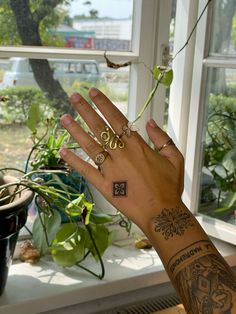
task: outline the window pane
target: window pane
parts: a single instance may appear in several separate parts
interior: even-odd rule
[[[225,0],[223,1],[215,1],[213,8],[213,15],[212,34],[210,46],[210,54],[229,54],[235,55],[236,51],[236,0]]]
[[[174,45],[175,23],[176,25],[176,12],[177,0],[172,0],[171,11],[171,18],[169,30],[169,49],[168,54],[173,57]],[[170,92],[170,87],[167,87],[166,89],[165,108],[164,117],[164,121],[163,126],[165,130],[167,129],[168,119],[169,102]],[[166,61],[168,65],[169,59],[166,60]]]
[[[103,63],[99,64],[96,60],[46,59],[32,59],[15,57],[8,59],[0,59],[0,93],[1,97],[0,106],[0,152],[0,167],[15,166],[22,169],[26,160],[26,157],[33,143],[29,138],[30,132],[26,126],[26,122],[29,110],[33,104],[40,107],[41,113],[41,117],[44,121],[48,117],[53,117],[58,119],[61,114],[73,110],[68,100],[68,96],[75,92],[79,92],[89,101],[87,94],[90,87],[95,86],[105,93],[124,114],[127,114],[128,97],[129,69],[128,67],[116,70],[109,68]],[[74,110],[70,113],[74,114]]]
[[[77,0],[65,1],[65,5],[56,5],[49,1],[47,5],[28,1],[25,1],[23,5],[21,1],[12,1],[8,0],[0,3],[1,12],[5,12],[0,17],[0,45],[17,45],[40,46],[52,46],[73,48],[111,50],[129,51],[131,47],[131,39],[133,0],[97,0],[85,1]]]
[[[227,69],[211,68],[208,74],[206,103],[205,104],[207,113],[204,138],[205,139],[203,165],[202,169],[201,180],[200,212],[215,218],[234,224],[236,223],[236,69]]]

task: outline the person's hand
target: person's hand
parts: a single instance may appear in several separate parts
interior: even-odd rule
[[[93,87],[89,93],[91,99],[104,117],[103,119],[82,96],[78,94],[73,94],[70,100],[74,107],[88,125],[94,136],[92,136],[88,133],[70,116],[66,114],[61,118],[61,123],[93,161],[96,161],[99,167],[83,160],[70,151],[64,148],[60,149],[60,154],[63,159],[97,188],[105,197],[109,201],[119,210],[145,231],[148,227],[149,221],[164,208],[169,208],[178,206],[181,202],[181,196],[183,189],[183,172],[184,164],[182,155],[173,143],[169,141],[168,135],[157,126],[153,120],[148,121],[146,127],[150,139],[156,148],[152,149],[142,138],[137,132],[122,127],[128,126],[128,120],[111,102],[103,93]],[[118,145],[114,150],[110,148],[116,141]],[[111,132],[111,127],[118,136]],[[104,129],[109,125],[109,130]]]

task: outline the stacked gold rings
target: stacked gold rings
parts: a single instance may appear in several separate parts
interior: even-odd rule
[[[100,137],[102,141],[104,149],[105,148],[109,148],[113,150],[114,150],[117,148],[124,148],[125,146],[125,144],[119,136],[115,133],[107,126],[105,126],[105,130],[101,132]]]
[[[132,123],[128,123],[128,125],[124,125],[122,128],[123,132],[119,135],[112,131],[113,130],[106,125],[104,129],[100,134],[100,139],[102,144],[103,150],[96,155],[94,159],[95,164],[100,168],[100,167],[103,163],[109,154],[107,150],[107,149],[116,150],[114,149],[120,148],[121,149],[125,147],[125,144],[123,140],[122,141],[122,136],[125,135],[128,137],[132,136],[131,135],[131,131],[138,131],[131,128],[133,128],[133,124]]]

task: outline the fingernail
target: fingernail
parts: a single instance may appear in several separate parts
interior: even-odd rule
[[[61,124],[65,127],[69,126],[72,122],[73,120],[73,118],[68,114],[66,114],[62,116],[60,120]]]
[[[74,93],[70,98],[71,102],[76,103],[80,102],[81,98],[81,97],[78,93]]]
[[[91,88],[89,92],[90,96],[94,97],[98,95],[98,90],[95,88]]]
[[[148,125],[153,128],[157,127],[157,126],[156,122],[152,119],[151,118],[148,122]]]
[[[59,151],[59,155],[63,157],[65,157],[67,154],[67,150],[63,147],[61,147]]]

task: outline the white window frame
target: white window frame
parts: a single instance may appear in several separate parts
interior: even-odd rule
[[[109,57],[115,62],[133,61],[131,68],[130,75],[128,117],[131,121],[135,119],[152,88],[153,83],[152,76],[147,68],[152,69],[157,57],[157,49],[160,47],[157,44],[157,31],[160,27],[164,31],[158,33],[163,41],[166,35],[165,42],[168,40],[168,35],[165,29],[169,30],[168,19],[164,19],[163,16],[170,17],[170,12],[167,11],[170,9],[171,0],[134,0],[132,36],[132,46],[131,51],[126,52],[112,51],[108,51]],[[103,51],[95,50],[58,48],[46,47],[20,46],[0,46],[0,57],[12,57],[45,58],[67,58],[74,59],[78,58],[89,59],[95,59],[99,61],[104,61]],[[141,134],[147,139],[145,128],[145,123],[151,116],[151,106],[149,106],[138,123]],[[159,20],[161,18],[161,24]]]
[[[157,52],[163,44],[168,42],[171,0],[134,0],[132,38],[132,46],[131,51],[126,52],[112,51],[108,52],[110,58],[115,62],[133,61],[130,73],[130,85],[128,117],[131,121],[135,119],[152,88],[153,82],[152,76],[147,68],[152,69],[156,61],[160,60],[160,56]],[[46,47],[20,46],[0,46],[0,57],[9,57],[48,58],[67,58],[74,59],[78,58],[89,59],[95,59],[99,61],[104,61],[103,51],[95,50],[58,48]],[[146,138],[145,123],[151,117],[152,113],[151,106],[149,106],[138,123],[141,134]],[[159,115],[154,109],[154,116],[162,117],[164,105],[160,103]],[[162,89],[160,93],[159,102],[164,102],[164,94]]]
[[[236,68],[236,58],[222,58],[215,56],[207,56],[206,54],[209,42],[209,33],[212,15],[212,6],[210,5],[202,17],[197,27],[195,34],[186,48],[176,59],[173,65],[174,73],[178,74],[172,85],[171,90],[169,116],[168,131],[185,157],[185,187],[183,195],[183,200],[187,207],[194,213],[205,230],[209,235],[235,245],[236,228],[231,224],[198,213],[200,185],[202,162],[202,157],[204,137],[203,136],[204,117],[205,111],[204,106],[206,86],[207,72],[208,68],[213,67],[227,67]],[[193,1],[177,0],[177,6],[175,44],[176,51],[180,48],[193,26],[189,20],[196,21],[196,15],[199,16],[206,4],[208,0],[197,0]]]
[[[128,118],[131,122],[136,118],[154,85],[154,82],[150,71],[155,64],[162,65],[162,47],[169,44],[169,29],[171,17],[171,10],[172,0],[133,0],[132,46],[130,51],[125,52],[113,51],[108,51],[109,58],[115,62],[121,62],[132,61],[130,72],[129,97],[128,104]],[[104,61],[104,51],[97,50],[75,49],[62,48],[23,46],[0,46],[0,58],[23,57],[41,59],[51,58],[88,59],[95,59],[98,61]],[[148,141],[145,125],[150,118],[154,118],[161,127],[163,126],[164,116],[165,88],[160,86],[157,93],[153,101],[145,111],[141,118],[137,121],[137,125],[141,134],[146,141]],[[98,199],[98,207],[109,210],[110,204],[103,199],[99,194]]]

